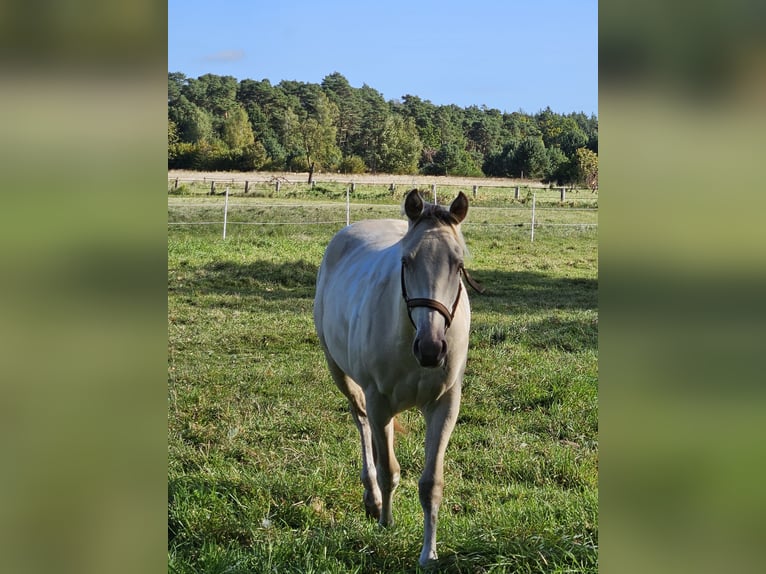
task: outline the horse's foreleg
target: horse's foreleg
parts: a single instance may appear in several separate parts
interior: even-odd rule
[[[459,385],[455,385],[449,392],[444,395],[435,403],[424,409],[424,414],[426,421],[425,466],[419,482],[419,496],[424,515],[424,541],[419,560],[420,565],[424,566],[430,562],[437,559],[436,538],[438,515],[443,493],[443,467],[446,448],[458,417],[461,393]]]
[[[399,483],[400,477],[400,467],[395,455],[393,446],[394,438],[394,422],[391,414],[370,406],[370,415],[372,434],[377,457],[376,464],[377,476],[382,498],[382,504],[379,522],[382,526],[393,526],[392,500],[393,494]],[[375,401],[368,401],[369,406]]]
[[[364,503],[367,516],[379,521],[381,514],[382,502],[383,498],[379,487],[376,466],[376,452],[374,448],[370,423],[364,409],[359,408],[360,403],[357,397],[349,400],[351,407],[351,412],[359,432],[361,441],[362,465],[361,480],[364,486]],[[361,405],[364,405],[364,397],[360,390],[361,400]]]
[[[375,451],[373,445],[371,429],[366,410],[365,394],[359,385],[344,373],[328,355],[327,358],[330,371],[337,386],[348,400],[351,414],[359,432],[361,443],[362,464],[361,479],[364,489],[364,502],[366,515],[378,521],[381,515],[382,498],[378,482],[375,464]]]

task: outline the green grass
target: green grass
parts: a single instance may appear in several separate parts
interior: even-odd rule
[[[417,560],[422,540],[422,517],[416,486],[423,463],[424,424],[417,410],[400,415],[405,431],[395,445],[403,476],[394,500],[395,527],[383,530],[364,517],[358,438],[344,399],[330,380],[315,334],[311,315],[316,271],[325,245],[342,224],[321,225],[231,225],[223,242],[220,225],[168,225],[169,451],[168,488],[169,571],[174,572],[418,572]],[[472,254],[468,269],[488,290],[484,296],[471,292],[473,319],[461,414],[447,452],[445,486],[438,536],[441,570],[449,572],[596,572],[598,529],[597,340],[597,232],[591,228],[541,227],[531,244],[528,229],[477,224],[506,216],[485,205],[470,212],[463,231]],[[303,207],[283,207],[286,198],[260,197],[230,212],[230,221],[303,222],[338,216],[338,204],[330,206],[326,197],[302,198]],[[208,210],[195,204],[215,198],[173,196],[168,221],[205,221],[219,213],[221,198]],[[398,201],[359,203],[354,217],[398,216]],[[549,214],[553,221],[566,221],[570,210],[565,207]]]

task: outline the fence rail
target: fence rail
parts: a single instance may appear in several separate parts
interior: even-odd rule
[[[233,225],[247,225],[274,226],[333,225],[350,224],[352,220],[352,205],[354,211],[365,209],[364,219],[370,218],[367,210],[373,207],[382,211],[390,210],[399,213],[401,208],[397,205],[374,203],[350,203],[351,187],[346,188],[345,204],[338,201],[298,201],[291,203],[265,201],[261,198],[252,197],[252,201],[229,202],[230,187],[226,187],[222,203],[220,196],[211,197],[204,201],[186,201],[180,198],[169,197],[168,206],[169,211],[190,208],[211,210],[221,214],[221,219],[213,218],[201,221],[168,221],[168,226],[187,226],[222,225],[222,237],[226,238],[227,229]],[[530,241],[534,241],[535,230],[542,228],[572,228],[589,229],[598,227],[598,223],[593,221],[546,221],[546,214],[555,213],[558,218],[574,213],[579,214],[589,213],[597,217],[597,207],[542,207],[537,205],[537,191],[532,192],[531,207],[519,206],[494,207],[490,206],[476,206],[472,209],[479,215],[491,213],[494,218],[501,221],[472,221],[463,223],[467,227],[479,227],[483,226],[515,228],[529,228]],[[345,219],[303,219],[299,221],[279,221],[229,220],[230,211],[244,209],[271,209],[275,208],[292,209],[336,210],[340,214],[341,210],[345,210]],[[514,220],[515,216],[524,214],[524,220]]]
[[[168,193],[178,193],[180,183],[206,190],[207,195],[224,195],[220,188],[224,186],[230,191],[241,189],[245,196],[252,192],[268,189],[277,196],[287,190],[303,189],[310,192],[318,187],[342,186],[354,195],[358,187],[375,187],[385,189],[393,196],[398,189],[417,187],[425,192],[429,191],[434,200],[437,201],[437,190],[459,188],[477,198],[480,190],[494,193],[500,190],[512,190],[514,200],[528,199],[530,194],[539,193],[557,197],[559,202],[593,202],[597,200],[597,190],[569,185],[565,186],[553,186],[535,182],[493,178],[484,179],[438,176],[377,176],[363,175],[357,176],[333,174],[318,175],[311,183],[297,179],[301,174],[289,174],[291,178],[281,175],[255,173],[237,174],[228,177],[217,177],[199,176],[183,177],[179,175],[168,177]]]
[[[375,185],[414,186],[419,187],[435,185],[441,187],[493,187],[512,188],[518,186],[523,188],[550,189],[550,185],[531,180],[507,178],[448,176],[403,175],[385,174],[355,174],[315,173],[312,179],[315,184],[327,183],[349,185]],[[168,182],[189,183],[199,182],[208,186],[212,184],[252,184],[309,185],[307,173],[279,172],[247,172],[226,174],[225,178],[222,174],[205,174],[197,172],[177,172],[169,171]],[[574,185],[556,186],[556,189],[564,187],[568,190],[592,190],[587,187],[579,187]]]

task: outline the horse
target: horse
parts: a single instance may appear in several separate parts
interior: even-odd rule
[[[394,452],[394,415],[416,406],[423,414],[426,423],[425,464],[418,484],[419,498],[424,514],[423,546],[418,560],[422,567],[437,561],[436,534],[439,508],[443,494],[443,467],[446,449],[459,414],[462,380],[466,365],[470,326],[470,303],[461,275],[477,289],[464,267],[466,248],[460,225],[468,212],[468,200],[462,190],[448,208],[425,202],[416,188],[405,196],[404,211],[408,221],[391,219],[359,221],[342,229],[329,241],[318,272],[314,310],[315,327],[332,379],[347,399],[361,439],[363,499],[367,515],[383,526],[393,526],[392,496],[400,481],[400,467]]]

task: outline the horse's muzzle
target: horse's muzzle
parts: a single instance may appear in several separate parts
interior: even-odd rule
[[[422,367],[433,368],[441,366],[445,359],[447,352],[447,343],[444,338],[434,339],[416,337],[413,346],[413,352],[418,362]]]

